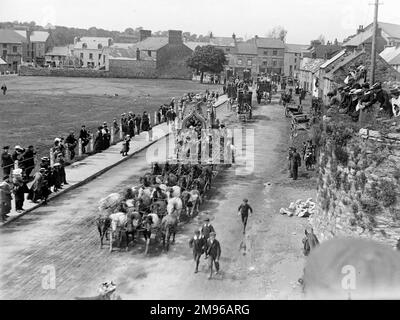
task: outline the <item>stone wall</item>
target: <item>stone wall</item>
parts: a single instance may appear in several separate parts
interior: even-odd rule
[[[109,69],[111,77],[120,78],[158,78],[158,73],[156,67],[156,61],[128,60],[110,59],[110,65]]]
[[[96,78],[111,77],[110,73],[107,71],[103,71],[83,68],[79,68],[75,69],[71,68],[64,68],[60,69],[56,68],[38,68],[23,66],[21,66],[19,72],[20,76],[48,76],[71,77],[89,77]]]
[[[346,124],[340,129],[326,130],[326,122],[324,126],[326,131],[323,143],[325,147],[321,150],[319,160],[319,176],[317,198],[318,212],[309,219],[319,239],[324,240],[337,236],[352,236],[370,238],[395,246],[397,241],[400,237],[400,205],[398,197],[400,189],[400,133],[381,134],[377,131],[369,131],[362,128],[354,137]]]
[[[192,55],[192,50],[183,44],[169,44],[158,50],[157,56],[158,54],[157,66],[158,74],[160,78],[164,78],[185,79],[192,80],[192,70],[186,66],[186,62],[188,58]]]

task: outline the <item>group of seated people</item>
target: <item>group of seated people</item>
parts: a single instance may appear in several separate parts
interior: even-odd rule
[[[357,82],[352,84],[340,86],[338,89],[328,93],[329,101],[329,107],[338,106],[340,114],[348,114],[354,121],[358,121],[360,113],[360,110],[371,110],[371,106],[379,103],[379,115],[390,118],[399,116],[400,114],[399,106],[396,102],[399,98],[400,92],[400,88],[394,88],[389,91],[383,89],[382,84],[378,82],[371,86],[367,81],[362,84]]]

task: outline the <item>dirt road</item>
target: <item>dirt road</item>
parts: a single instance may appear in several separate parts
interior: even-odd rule
[[[244,125],[250,138],[244,145],[247,150],[254,149],[254,167],[250,155],[245,155],[247,163],[234,166],[222,172],[217,178],[201,211],[209,211],[222,247],[221,265],[222,273],[211,280],[207,280],[206,261],[202,260],[200,273],[194,274],[194,264],[188,242],[195,229],[202,225],[198,218],[180,228],[176,241],[169,253],[164,253],[157,245],[152,245],[148,257],[143,256],[143,240],[128,252],[114,252],[110,254],[106,248],[100,250],[93,220],[97,213],[97,203],[100,198],[116,190],[137,183],[138,177],[148,169],[144,151],[120,166],[111,170],[85,186],[79,188],[0,230],[1,287],[0,299],[72,299],[77,296],[95,296],[99,283],[110,280],[117,282],[119,295],[125,299],[301,299],[300,288],[296,283],[301,274],[304,261],[301,251],[301,239],[307,220],[295,217],[280,216],[279,208],[299,198],[313,197],[315,192],[304,183],[304,174],[295,184],[287,179],[286,158],[289,125],[283,114],[282,105],[259,106],[254,113],[254,121]],[[242,234],[237,208],[244,197],[248,198],[255,212],[250,218],[246,235]],[[42,281],[54,266],[56,281],[55,289],[43,289]]]

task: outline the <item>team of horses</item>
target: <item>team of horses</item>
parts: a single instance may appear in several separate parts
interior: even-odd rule
[[[120,250],[122,243],[125,243],[125,249],[128,250],[130,241],[135,241],[135,234],[139,237],[142,233],[146,243],[145,254],[148,253],[151,235],[155,234],[156,240],[162,240],[163,248],[168,251],[171,237],[174,244],[178,224],[184,215],[189,219],[197,214],[205,192],[210,189],[213,176],[213,170],[212,165],[188,164],[179,163],[175,164],[166,163],[162,165],[155,162],[151,171],[142,176],[138,186],[130,187],[119,193],[113,193],[100,200],[99,209],[100,213],[96,220],[96,225],[100,235],[100,246],[101,248],[105,237],[110,243],[110,251],[112,251],[113,241],[117,240]]]

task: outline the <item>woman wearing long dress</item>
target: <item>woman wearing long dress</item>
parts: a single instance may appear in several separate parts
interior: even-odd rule
[[[103,142],[102,127],[98,127],[98,131],[94,142],[94,152],[97,153],[102,151],[103,149]]]

